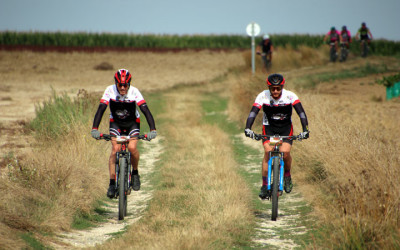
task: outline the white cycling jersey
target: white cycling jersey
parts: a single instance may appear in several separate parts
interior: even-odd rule
[[[291,125],[292,107],[300,102],[297,95],[290,91],[282,88],[282,93],[281,97],[277,100],[273,99],[269,90],[265,90],[258,95],[253,106],[260,108],[258,109],[263,109],[264,114],[263,119],[263,125],[269,125],[273,126],[280,127]]]
[[[128,90],[127,94],[123,96],[119,93],[115,84],[114,84],[107,87],[100,102],[106,104],[106,105],[110,104],[110,120],[113,121],[125,123],[126,122],[130,122],[140,117],[140,115],[136,107],[136,105],[140,106],[146,102],[138,89],[132,86]]]

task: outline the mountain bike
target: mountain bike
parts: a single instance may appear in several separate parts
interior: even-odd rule
[[[146,139],[146,135],[132,136],[118,136],[106,134],[101,134],[100,140],[101,139],[108,141],[113,137],[115,137],[118,144],[122,144],[121,149],[116,155],[115,169],[116,177],[115,194],[116,194],[114,198],[119,198],[118,209],[119,220],[123,220],[127,213],[127,197],[131,192],[131,178],[132,174],[131,163],[131,155],[127,148],[130,139],[135,139],[137,140],[142,139]]]
[[[280,147],[283,143],[283,139],[296,140],[300,141],[303,139],[301,135],[293,136],[267,135],[256,134],[254,139],[258,141],[264,138],[269,138],[269,145],[273,146],[273,150],[269,152],[268,171],[268,183],[267,188],[269,192],[267,199],[271,200],[272,204],[272,209],[271,220],[276,221],[278,213],[278,199],[283,193],[284,167],[283,155],[284,153],[280,151]]]
[[[263,62],[264,68],[266,71],[270,70],[271,66],[272,66],[271,53],[272,52],[267,53],[263,53],[257,52],[258,55],[260,55]]]
[[[335,42],[330,42],[330,60],[331,62],[335,62],[337,58],[337,53],[336,46]]]
[[[360,41],[361,43],[361,56],[363,57],[367,57],[369,50],[368,41],[364,39]]]
[[[341,47],[340,52],[340,62],[343,62],[347,60],[348,52],[348,43],[346,42],[341,42],[340,47]]]

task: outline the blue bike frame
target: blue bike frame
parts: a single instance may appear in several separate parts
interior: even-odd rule
[[[271,190],[271,182],[272,184],[271,178],[272,166],[272,162],[274,158],[279,158],[280,162],[280,174],[279,187],[279,191],[283,191],[283,184],[284,168],[283,153],[281,152],[279,152],[280,156],[271,156],[272,154],[272,152],[270,152],[270,158],[268,162],[268,182],[267,189],[270,190]]]

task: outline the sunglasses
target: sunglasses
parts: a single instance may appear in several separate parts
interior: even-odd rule
[[[129,85],[127,83],[118,83],[118,86],[119,88],[126,87]]]
[[[269,89],[271,92],[276,91],[281,91],[282,89],[282,87],[270,87]]]

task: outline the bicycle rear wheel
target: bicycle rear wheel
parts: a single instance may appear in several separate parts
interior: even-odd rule
[[[276,221],[276,220],[278,213],[278,200],[279,194],[278,196],[279,190],[279,183],[280,177],[279,179],[280,165],[280,159],[277,157],[275,157],[272,162],[273,179],[272,188],[272,192],[271,196],[272,202],[272,209],[271,220]]]
[[[119,174],[119,181],[118,185],[119,197],[119,204],[118,208],[119,212],[119,220],[123,220],[125,215],[126,215],[126,211],[127,197],[125,187],[125,182],[127,182],[126,178],[126,174],[127,164],[126,158],[121,158],[119,169],[120,169]]]

